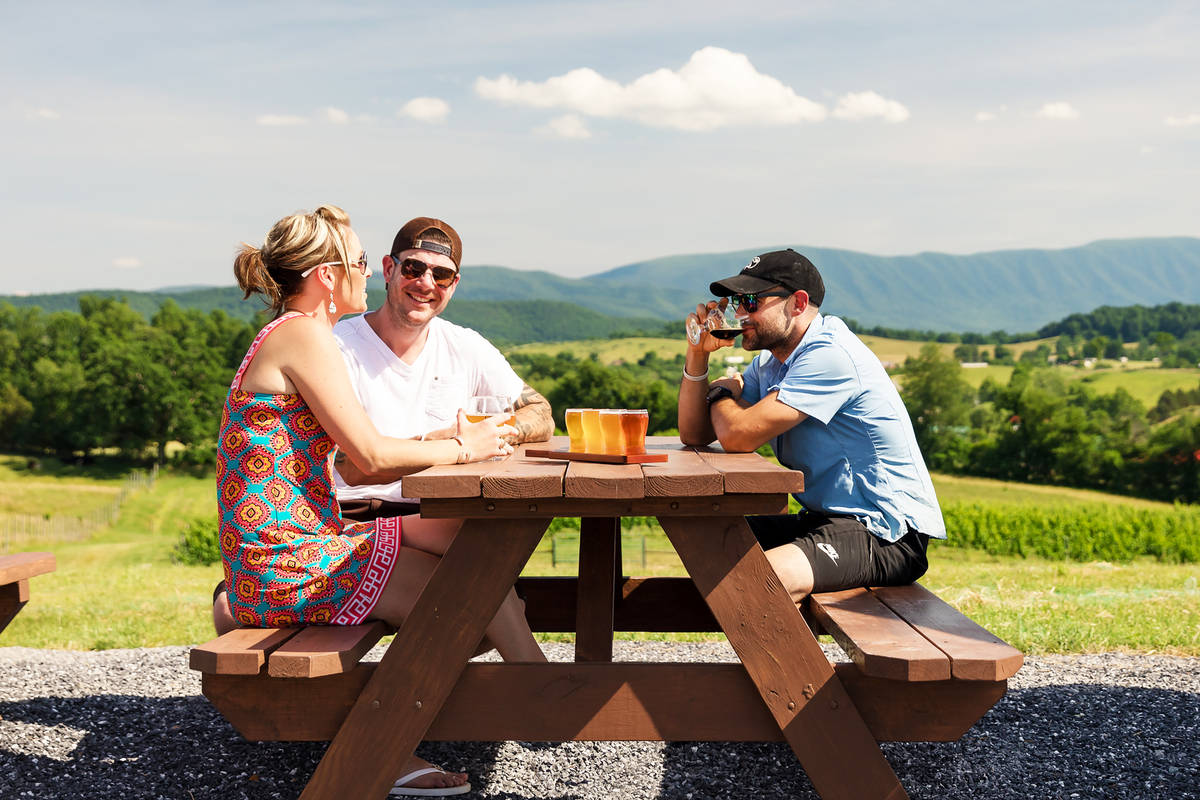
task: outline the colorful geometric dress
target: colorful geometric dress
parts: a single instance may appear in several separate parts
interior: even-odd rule
[[[289,312],[266,325],[255,338],[234,378],[223,412],[216,462],[221,551],[233,615],[242,626],[281,627],[308,624],[353,625],[365,621],[378,600],[396,562],[400,544],[400,517],[361,523],[343,521],[333,487],[329,456],[335,445],[299,394],[261,394],[241,390],[241,378],[262,343],[276,327],[300,315]]]

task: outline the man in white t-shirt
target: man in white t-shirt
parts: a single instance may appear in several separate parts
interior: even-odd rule
[[[462,240],[451,226],[438,219],[419,217],[406,223],[395,237],[390,253],[382,259],[387,296],[380,309],[339,323],[333,328],[359,399],[381,434],[401,438],[446,438],[454,436],[457,413],[472,396],[499,395],[512,402],[518,433],[510,443],[548,440],[554,429],[549,402],[517,376],[501,353],[478,333],[440,318],[461,279]],[[366,475],[340,454],[335,458],[337,494],[345,517],[366,518],[413,513],[417,507],[400,493],[400,474]]]

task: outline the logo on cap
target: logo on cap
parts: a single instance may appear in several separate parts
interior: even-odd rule
[[[760,263],[761,259],[759,256],[755,256],[742,270],[745,271],[752,269]]]

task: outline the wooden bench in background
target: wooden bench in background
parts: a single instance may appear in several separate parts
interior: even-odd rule
[[[2,632],[29,600],[29,578],[54,571],[56,567],[56,561],[53,553],[41,552],[26,552],[0,556],[0,630]]]
[[[628,663],[619,664],[573,663],[530,665],[501,674],[495,664],[470,662],[426,737],[430,740],[470,741],[623,739],[634,740],[780,741],[780,732],[741,663],[671,665]],[[835,666],[837,674],[876,740],[882,741],[952,741],[958,739],[1005,694],[1008,679],[1022,666],[1023,655],[919,585],[853,590],[812,596],[804,614],[814,632],[831,635],[851,659]],[[359,661],[390,630],[381,623],[362,626],[236,630],[191,650],[191,667],[202,673],[203,693],[246,739],[324,741],[334,737],[376,665]],[[690,578],[618,578],[615,588],[611,631],[712,631],[720,630]],[[527,613],[534,631],[577,631],[576,597],[578,578],[522,578],[517,585],[527,602]],[[576,699],[582,692],[596,695],[583,714],[563,714],[558,699],[565,685]],[[522,720],[502,711],[515,705],[523,710]]]

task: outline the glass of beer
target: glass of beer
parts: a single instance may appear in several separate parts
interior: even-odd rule
[[[502,414],[509,414],[508,419],[504,420],[502,424],[515,425],[515,418],[511,401],[505,396],[487,395],[489,396],[475,396],[468,399],[464,408],[467,419],[473,423],[477,423],[487,418]]]
[[[625,454],[646,454],[645,441],[648,428],[648,409],[643,409],[621,410],[621,424],[624,437]]]
[[[623,455],[625,451],[625,443],[622,425],[622,411],[614,409],[604,409],[599,412],[603,443],[603,453],[610,455]]]
[[[572,452],[586,452],[586,444],[582,417],[585,409],[577,409],[567,409],[565,413],[565,419],[567,431],[570,438],[569,450]]]
[[[584,437],[584,452],[593,453],[603,453],[603,437],[600,420],[600,409],[581,409],[581,414]]]

